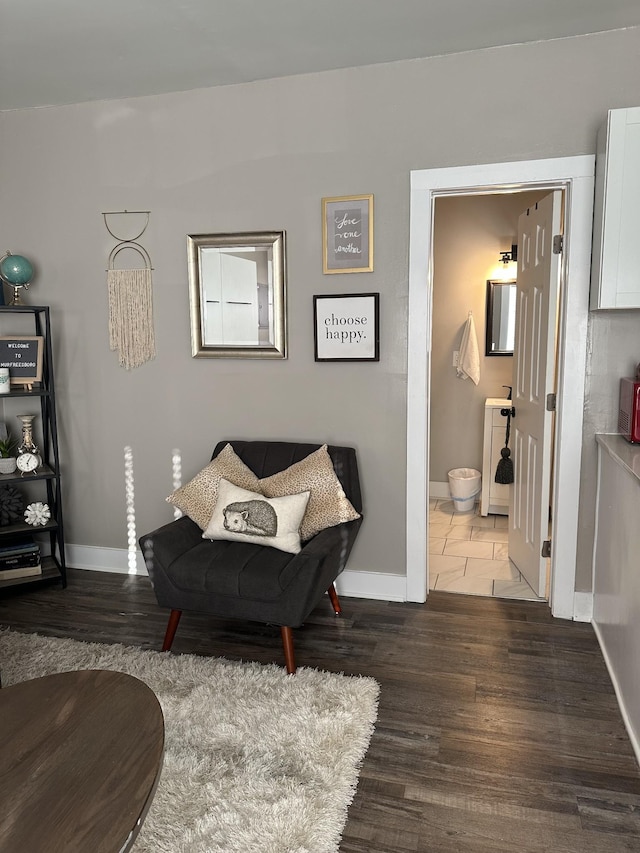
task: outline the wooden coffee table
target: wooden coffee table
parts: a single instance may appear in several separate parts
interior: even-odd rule
[[[130,849],[152,800],[160,775],[164,746],[164,722],[159,702],[150,688],[141,681],[123,673],[99,670],[83,670],[51,675],[0,689],[0,852],[5,853],[121,853]]]

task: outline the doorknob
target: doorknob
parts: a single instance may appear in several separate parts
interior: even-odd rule
[[[500,410],[500,414],[505,417],[508,417],[515,418],[516,414],[516,410],[514,406],[510,408],[503,408]]]

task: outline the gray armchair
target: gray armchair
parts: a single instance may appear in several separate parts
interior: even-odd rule
[[[201,529],[190,518],[183,516],[140,538],[140,543],[158,603],[171,609],[162,650],[170,650],[183,610],[197,611],[216,616],[251,620],[280,626],[287,672],[295,674],[296,668],[292,628],[300,626],[327,592],[336,614],[342,612],[333,582],[343,570],[361,524],[361,518],[324,529],[307,541],[297,555],[261,545],[223,540],[203,540]],[[282,471],[320,448],[317,444],[265,441],[230,441],[235,453],[261,479]],[[334,469],[347,497],[357,512],[363,512],[356,456],[354,448],[329,446],[328,450]],[[215,448],[211,459],[216,457],[228,442],[222,441]]]

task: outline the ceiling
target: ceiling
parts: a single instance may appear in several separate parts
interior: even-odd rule
[[[504,45],[580,35],[640,25],[639,0],[106,0],[0,0],[0,110],[5,110],[137,96],[232,84],[283,76],[438,55]]]

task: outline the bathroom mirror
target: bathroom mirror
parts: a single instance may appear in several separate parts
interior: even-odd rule
[[[515,280],[488,280],[486,296],[486,341],[485,356],[512,356],[514,351],[515,329],[516,285]]]
[[[188,235],[187,240],[191,322],[192,353],[193,357],[256,358],[286,358],[286,292],[285,269],[285,231],[195,235]]]

